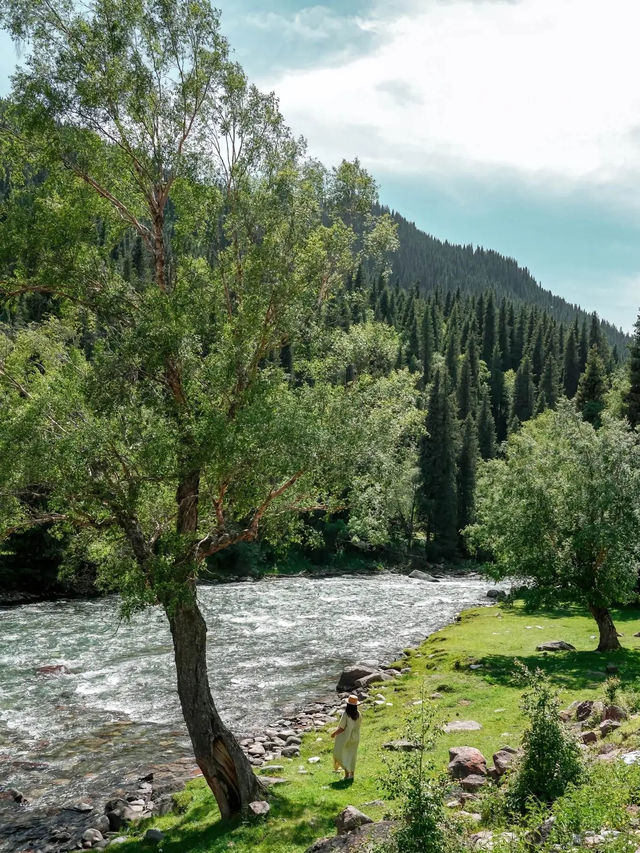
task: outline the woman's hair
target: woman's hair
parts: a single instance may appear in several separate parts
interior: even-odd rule
[[[346,708],[346,712],[349,717],[353,720],[357,720],[360,716],[357,705],[347,703]]]

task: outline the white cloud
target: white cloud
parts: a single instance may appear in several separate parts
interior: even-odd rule
[[[337,15],[325,6],[317,5],[304,8],[290,16],[272,11],[251,13],[244,16],[244,22],[258,29],[269,32],[273,32],[279,36],[288,36],[313,42],[324,41],[342,32],[347,23],[358,25],[358,18],[347,18]]]
[[[371,52],[335,66],[289,72],[261,83],[277,91],[284,114],[295,131],[307,135],[313,152],[330,162],[356,154],[370,167],[396,172],[455,173],[498,169],[538,183],[550,180],[549,189],[556,189],[558,180],[619,187],[634,173],[640,174],[640,77],[637,60],[640,5],[637,0],[520,0],[514,3],[471,0],[416,0],[393,18],[388,10],[361,22],[361,27],[378,35]]]

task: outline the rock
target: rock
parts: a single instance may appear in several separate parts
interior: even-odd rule
[[[357,680],[355,684],[355,687],[360,689],[365,688],[372,684],[393,680],[393,676],[381,671],[376,671]]]
[[[487,779],[483,776],[475,774],[472,774],[460,780],[459,783],[463,790],[471,793],[475,793],[483,787],[486,783]]]
[[[477,749],[472,747],[464,746],[450,748],[449,753],[450,760],[448,767],[450,775],[455,779],[462,779],[471,775],[478,775],[483,776],[487,774],[487,766],[485,756]]]
[[[266,750],[262,743],[258,742],[253,743],[248,749],[248,754],[259,757],[265,755]]]
[[[597,735],[595,731],[586,731],[581,734],[580,739],[583,744],[591,744],[597,742]]]
[[[556,820],[555,816],[551,816],[544,821],[536,828],[526,834],[525,839],[527,841],[531,844],[538,845],[543,844],[548,840]]]
[[[291,745],[283,748],[281,754],[285,757],[296,757],[300,755],[300,748],[296,745]]]
[[[316,764],[320,762],[322,758],[315,756],[313,757],[308,758],[308,763],[312,764]]]
[[[103,840],[103,836],[101,832],[96,829],[91,828],[84,831],[82,835],[82,842],[89,842],[90,846],[99,842]]]
[[[99,815],[93,822],[93,827],[102,833],[103,835],[110,831],[110,824],[108,819],[106,815]]]
[[[279,772],[284,770],[284,765],[276,764],[266,764],[262,765],[258,772],[262,773],[275,772]]]
[[[373,820],[365,814],[353,806],[348,806],[343,809],[335,819],[335,823],[338,835],[342,835],[351,832],[361,826],[373,823]]]
[[[595,704],[593,700],[585,700],[578,704],[575,710],[575,714],[576,720],[580,721],[584,721],[588,719],[591,715]]]
[[[265,801],[254,801],[249,804],[249,810],[254,816],[259,817],[264,817],[269,813],[270,809],[270,805]]]
[[[36,669],[36,673],[39,675],[49,676],[50,675],[56,675],[69,674],[70,670],[66,666],[62,664],[51,664],[41,666]]]
[[[416,569],[411,572],[408,577],[421,580],[435,583],[439,583],[438,579],[431,575],[420,570]]]
[[[629,765],[632,764],[640,763],[640,750],[636,750],[622,755],[621,758],[624,763]]]
[[[363,825],[353,831],[343,835],[320,839],[308,848],[304,853],[349,853],[357,851],[361,853],[371,849],[378,849],[389,841],[397,824],[392,821],[381,821],[374,823]]]
[[[432,693],[429,698],[432,700],[438,700],[443,698],[443,694],[439,692],[435,691],[437,692]]]
[[[336,689],[337,693],[347,691],[353,688],[358,680],[379,671],[377,666],[370,666],[363,664],[356,664],[355,666],[344,668],[340,676]],[[280,735],[282,738],[283,734],[281,731]]]
[[[576,650],[574,646],[564,641],[549,641],[541,644],[536,647],[536,651],[552,651],[550,652],[565,650],[570,651],[574,651]]]
[[[455,732],[478,731],[482,729],[482,725],[473,720],[456,720],[446,723],[443,730],[448,733]]]
[[[157,829],[151,828],[146,831],[144,838],[147,841],[154,843],[159,843],[163,841],[166,836],[162,831]]]
[[[506,599],[506,595],[505,591],[491,588],[487,591],[486,596],[491,599],[498,601],[503,601]]]
[[[628,713],[624,708],[618,705],[609,705],[604,708],[603,716],[603,720],[611,720],[621,722],[628,719]]]
[[[510,748],[503,748],[496,752],[493,756],[494,767],[498,776],[501,777],[507,770],[516,757],[516,751]]]
[[[601,736],[604,737],[617,729],[621,727],[621,723],[617,721],[608,719],[604,721],[600,724],[599,729]]]
[[[482,830],[482,831],[472,834],[470,838],[471,846],[475,850],[492,850],[494,845],[493,839],[494,835],[492,831],[488,830]]]
[[[421,745],[419,743],[400,739],[392,741],[383,744],[383,748],[392,751],[400,751],[404,752],[421,749]]]
[[[285,778],[279,777],[264,776],[260,778],[262,782],[269,787],[285,784],[289,781]]]

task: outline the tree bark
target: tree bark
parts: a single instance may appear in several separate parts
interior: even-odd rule
[[[190,601],[180,603],[167,611],[173,640],[177,677],[178,692],[184,717],[192,744],[196,761],[215,797],[223,819],[245,812],[249,803],[264,798],[264,788],[253,772],[252,767],[235,738],[221,720],[212,698],[208,678],[206,655],[206,624],[196,601],[194,596]]]
[[[616,629],[607,607],[598,607],[590,604],[589,608],[592,615],[597,623],[599,631],[599,644],[596,651],[603,652],[614,651],[621,648]]]

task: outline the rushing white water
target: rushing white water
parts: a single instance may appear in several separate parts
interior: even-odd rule
[[[47,602],[0,610],[0,784],[18,787],[34,804],[64,803],[105,793],[125,774],[149,764],[188,754],[188,744],[176,696],[170,636],[162,611],[151,608],[127,623],[119,620],[119,603],[116,597],[96,600]],[[213,691],[224,717],[236,732],[247,732],[312,699],[330,695],[343,665],[368,658],[383,661],[452,620],[462,608],[486,602],[487,582],[474,578],[447,579],[435,584],[389,573],[376,576],[347,576],[321,579],[295,578],[202,587],[198,594],[209,625],[209,667]],[[49,664],[64,664],[69,673],[43,676],[36,669]]]

